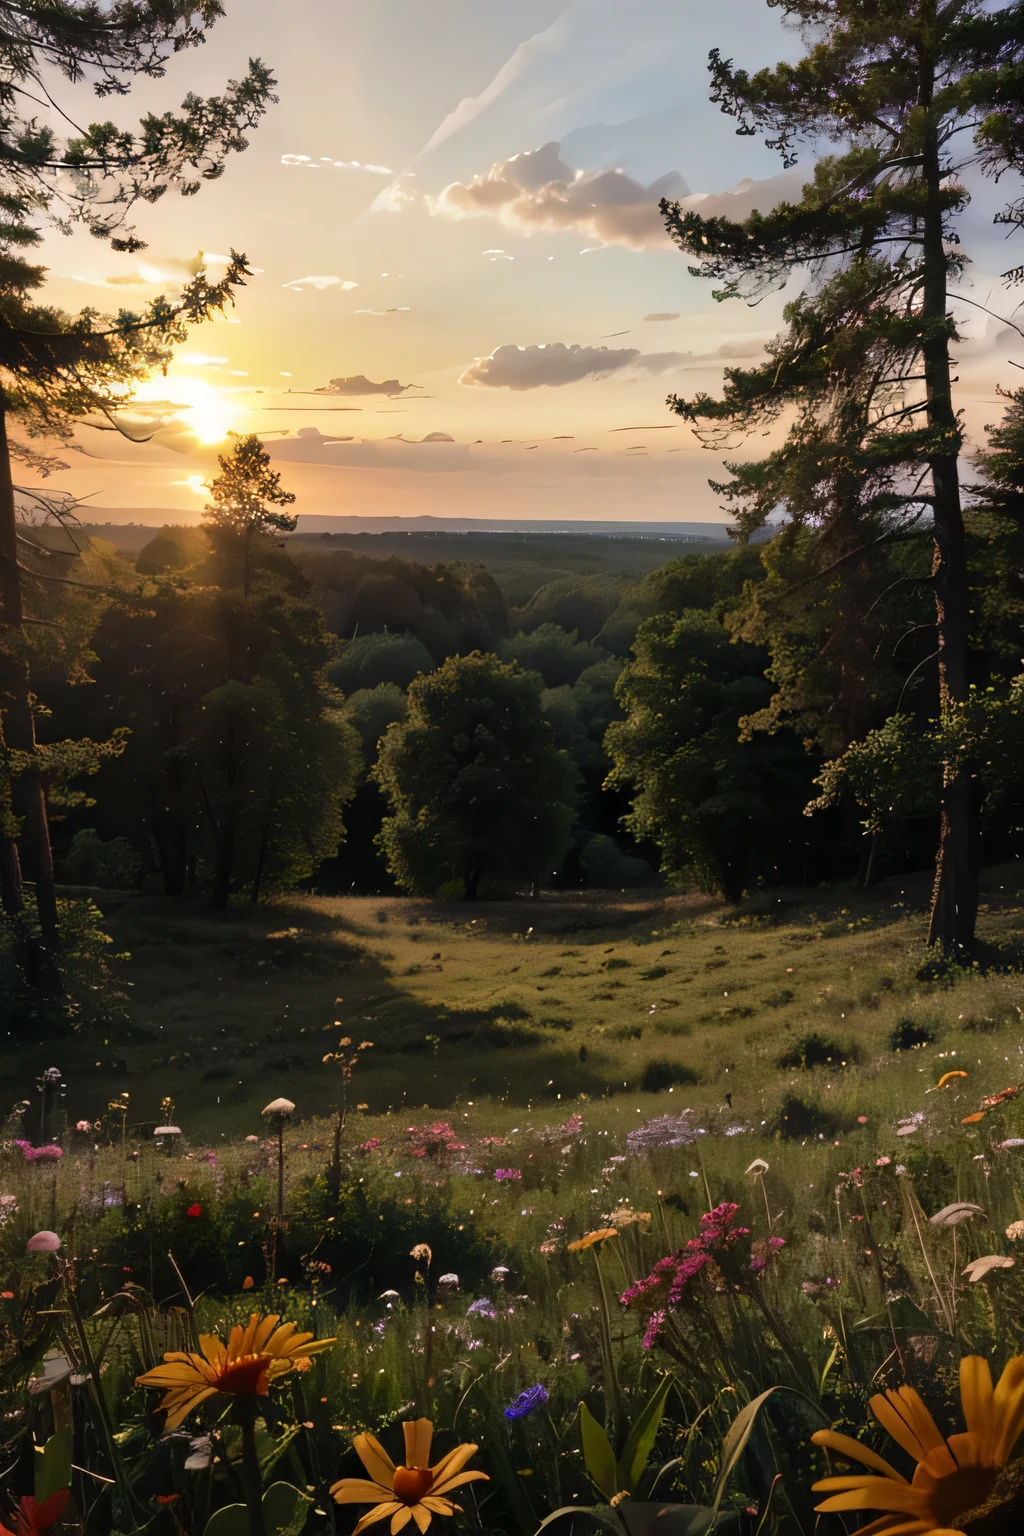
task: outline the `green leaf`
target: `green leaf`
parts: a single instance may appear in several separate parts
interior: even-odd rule
[[[582,1448],[585,1468],[600,1492],[610,1499],[618,1492],[616,1460],[605,1429],[593,1416],[585,1403],[581,1402],[579,1411]]]
[[[44,1446],[34,1446],[34,1488],[36,1501],[40,1502],[62,1489],[70,1487],[72,1479],[72,1438],[70,1430],[59,1430],[46,1441]]]
[[[292,1485],[282,1481],[272,1484],[263,1495],[262,1503],[267,1531],[275,1536],[298,1536],[302,1530],[312,1501],[306,1494]]]
[[[828,1377],[834,1366],[839,1356],[840,1344],[837,1340],[821,1373],[819,1384],[819,1397],[824,1395],[825,1388]]]
[[[232,1504],[223,1507],[210,1516],[205,1528],[204,1536],[250,1536],[250,1522],[248,1510],[245,1504]]]
[[[651,1455],[664,1413],[668,1395],[674,1378],[666,1374],[662,1379],[630,1430],[618,1465],[619,1491],[623,1489],[633,1493]]]
[[[723,1443],[720,1467],[712,1509],[717,1513],[729,1479],[738,1464],[752,1432],[759,1412],[775,1391],[787,1390],[779,1386],[773,1386],[748,1403],[735,1418],[727,1433]]]
[[[715,1521],[716,1511],[708,1506],[685,1504],[666,1504],[626,1499],[618,1508],[625,1522],[629,1536],[704,1536]]]
[[[568,1517],[575,1519],[582,1517],[591,1519],[594,1523],[611,1531],[617,1536],[623,1536],[624,1528],[623,1521],[619,1518],[618,1511],[608,1506],[573,1506],[562,1506],[545,1517],[537,1528],[535,1536],[557,1520]]]

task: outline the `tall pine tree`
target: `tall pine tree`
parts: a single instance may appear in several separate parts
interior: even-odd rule
[[[763,133],[788,166],[797,164],[799,143],[836,148],[818,159],[799,200],[736,223],[662,203],[668,229],[683,251],[700,261],[690,270],[721,282],[715,298],[755,298],[783,285],[797,269],[810,269],[809,286],[785,309],[786,326],[759,367],[727,369],[723,397],[670,398],[670,405],[711,443],[723,446],[785,417],[789,428],[783,446],[759,461],[728,465],[733,479],[718,488],[738,508],[740,531],[748,535],[775,514],[813,530],[818,569],[830,572],[886,543],[924,536],[934,544],[930,574],[906,578],[933,588],[940,706],[948,717],[968,700],[969,578],[958,464],[964,432],[953,398],[951,349],[958,340],[956,286],[968,262],[956,225],[970,198],[964,179],[971,167],[992,176],[1024,166],[1024,5],[989,10],[976,0],[781,0],[780,10],[803,30],[807,50],[800,60],[750,74],[711,53],[712,96],[745,134]],[[977,907],[977,811],[970,764],[951,760],[945,769],[930,938],[946,952],[958,952],[973,941]],[[1008,224],[1024,224],[1024,203],[1008,204],[999,217]]]
[[[43,772],[33,769],[35,717],[26,626],[32,620],[33,594],[50,578],[29,555],[17,525],[19,493],[12,471],[12,457],[44,471],[53,463],[9,432],[13,420],[30,436],[66,442],[82,418],[114,425],[136,382],[166,362],[188,326],[223,308],[249,272],[243,257],[234,254],[222,280],[212,283],[201,268],[178,296],[106,318],[90,308],[71,315],[44,302],[45,268],[28,259],[46,224],[66,233],[77,223],[121,252],[145,247],[129,221],[137,203],[153,203],[172,187],[187,197],[221,175],[227,155],[246,148],[245,132],[255,126],[273,98],[274,79],[260,60],[250,60],[246,74],[211,99],[188,93],[179,112],[146,113],[134,132],[104,120],[66,137],[61,130],[73,118],[54,103],[51,122],[37,115],[58,76],[73,86],[90,84],[98,98],[126,95],[135,79],[159,79],[172,55],[199,45],[224,10],[218,0],[0,0],[0,627],[0,702],[5,760],[26,763],[0,814],[0,895],[6,915],[19,921],[24,903],[18,840],[31,842],[43,956],[39,974],[53,980],[57,914]]]

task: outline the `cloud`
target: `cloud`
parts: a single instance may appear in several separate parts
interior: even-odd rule
[[[679,313],[659,312],[648,314],[643,317],[644,321],[651,322],[663,322],[672,321],[680,318]]]
[[[575,170],[561,159],[559,142],[552,141],[534,150],[526,151],[499,162],[467,182],[452,182],[436,197],[423,199],[433,215],[459,220],[476,217],[492,217],[516,232],[567,231],[634,250],[671,247],[658,204],[666,197],[706,217],[719,216],[742,221],[756,208],[766,211],[784,198],[798,194],[805,174],[796,168],[758,182],[747,177],[727,192],[691,193],[681,175],[673,170],[646,186],[620,169]],[[411,186],[404,187],[401,202],[416,200]],[[648,318],[678,318],[666,315]]]
[[[380,394],[395,397],[410,388],[419,386],[402,385],[398,379],[391,379],[376,384],[363,375],[349,377],[332,379],[327,386],[322,386],[313,392],[317,394],[340,396],[360,396]]]
[[[537,149],[520,153],[494,165],[486,174],[473,177],[468,183],[453,182],[427,204],[433,214],[457,220],[474,217],[496,217],[507,227],[526,232],[538,230],[571,231],[608,244],[622,244],[637,250],[668,243],[658,206],[660,198],[684,196],[689,190],[678,172],[672,172],[646,187],[620,170],[575,171],[560,159],[559,144],[553,140]]]
[[[340,285],[343,290],[347,291],[356,288],[359,284],[350,280],[343,280],[333,275],[311,275],[283,283],[282,287],[295,289],[302,292],[307,286],[322,291],[331,287]]]
[[[318,163],[312,162],[312,157],[302,154],[286,153],[281,156],[281,164],[307,169],[318,169],[324,166],[358,169],[372,174],[388,176],[395,175],[391,168],[367,162],[336,160],[329,156],[321,156]]]
[[[490,356],[476,359],[460,376],[459,383],[470,386],[505,387],[519,391],[545,386],[560,386],[589,378],[600,378],[627,367],[640,357],[639,348],[614,349],[558,343],[518,347],[512,344],[499,346]]]
[[[712,352],[701,353],[673,351],[645,354],[638,348],[610,348],[561,343],[521,346],[507,344],[499,347],[489,356],[475,359],[459,377],[459,384],[521,391],[546,386],[562,386],[588,378],[601,379],[613,374],[656,377],[689,367],[713,365],[731,358],[757,357],[762,351],[769,332],[724,343]]]

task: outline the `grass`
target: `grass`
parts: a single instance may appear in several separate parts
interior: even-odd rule
[[[763,893],[738,910],[698,897],[594,895],[475,905],[401,899],[293,897],[262,909],[239,908],[219,917],[199,903],[117,896],[104,899],[115,950],[131,952],[124,969],[128,1020],[104,1034],[12,1045],[3,1064],[12,1093],[29,1097],[33,1078],[54,1061],[64,1070],[73,1117],[99,1115],[113,1096],[129,1092],[131,1124],[157,1123],[165,1094],[194,1134],[245,1134],[270,1098],[286,1094],[304,1117],[330,1114],[339,1097],[338,1072],[322,1063],[341,1033],[375,1044],[362,1058],[351,1096],[371,1126],[377,1116],[454,1110],[499,1128],[525,1110],[569,1106],[585,1096],[613,1119],[718,1106],[749,1127],[823,1136],[856,1126],[858,1116],[908,1114],[949,1066],[970,1071],[956,1089],[966,1105],[1023,1077],[1019,1039],[1024,981],[1008,969],[1020,937],[1022,900],[1014,868],[988,871],[981,924],[999,964],[935,979],[924,969],[925,881],[890,881],[863,895],[838,891]],[[785,1119],[784,1101],[806,1106]]]

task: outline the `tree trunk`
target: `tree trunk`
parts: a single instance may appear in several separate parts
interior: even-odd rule
[[[947,317],[947,260],[943,244],[942,173],[938,137],[934,125],[927,130],[923,156],[926,202],[924,217],[922,313],[926,333],[922,347],[929,427],[945,449],[931,457],[934,535],[933,575],[936,601],[940,705],[944,713],[964,704],[968,697],[969,587],[966,543],[957,466],[961,434],[952,400]],[[973,944],[978,900],[976,811],[970,766],[952,762],[945,765],[929,941],[948,955],[962,952]],[[925,62],[920,106],[931,111],[935,72],[930,60]]]
[[[482,860],[478,857],[472,871],[464,877],[464,900],[476,900],[483,867]]]
[[[0,631],[6,641],[6,698],[3,706],[5,743],[11,749],[31,754],[36,750],[35,726],[27,658],[24,645],[22,592],[19,565],[15,498],[6,425],[6,410],[0,401]],[[40,944],[34,945],[25,935],[22,946],[26,976],[37,975],[41,989],[50,993],[60,988],[55,956],[59,940],[57,903],[44,780],[38,772],[23,773],[16,795],[24,805],[26,826],[35,852],[36,898],[41,934]],[[5,909],[19,915],[23,906],[20,859],[16,844],[9,830],[4,831],[1,863]],[[35,957],[27,951],[37,949]]]

